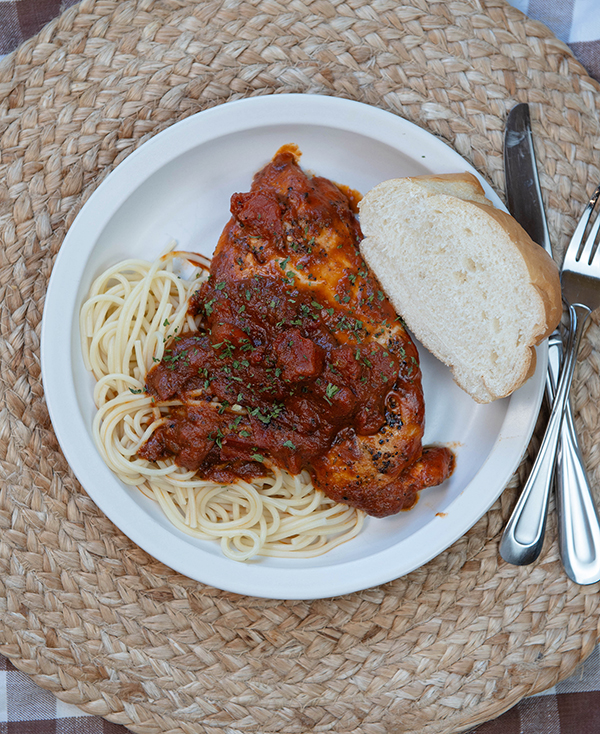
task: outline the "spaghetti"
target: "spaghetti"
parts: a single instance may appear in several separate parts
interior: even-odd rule
[[[177,400],[160,402],[145,392],[145,378],[152,365],[162,360],[166,344],[180,333],[198,331],[197,321],[187,312],[189,299],[208,275],[208,261],[200,255],[175,251],[171,247],[154,262],[130,259],[109,268],[95,280],[79,317],[84,363],[95,377],[94,400],[98,409],[93,426],[94,440],[104,461],[123,483],[137,488],[160,505],[163,512],[176,528],[200,540],[219,540],[224,555],[234,560],[245,561],[257,555],[304,558],[319,555],[356,536],[364,521],[364,512],[332,500],[314,486],[306,470],[295,476],[267,461],[268,475],[248,481],[241,479],[225,485],[201,478],[197,473],[180,467],[171,459],[150,462],[138,456],[139,449],[168,418],[169,408],[183,404]],[[189,399],[206,405],[206,398],[199,389]],[[243,415],[246,411],[237,404],[226,408],[234,415]],[[223,410],[223,406],[214,401],[213,410]]]

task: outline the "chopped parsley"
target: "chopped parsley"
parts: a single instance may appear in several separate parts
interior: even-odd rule
[[[341,387],[331,384],[333,383],[328,383],[325,393],[325,398],[330,405],[331,403],[331,399],[340,391]]]

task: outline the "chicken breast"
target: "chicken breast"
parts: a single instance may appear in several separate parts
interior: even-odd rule
[[[201,317],[201,332],[183,336],[169,346],[168,359],[149,372],[146,388],[161,401],[203,391],[207,403],[220,405],[212,425],[206,410],[199,420],[192,409],[183,406],[140,452],[148,458],[174,456],[176,461],[209,477],[261,474],[270,461],[295,473],[308,468],[316,485],[335,500],[355,506],[375,516],[390,515],[413,505],[420,489],[443,482],[453,470],[453,454],[446,448],[436,446],[423,451],[424,407],[418,353],[406,330],[359,252],[361,234],[356,212],[357,194],[322,177],[307,175],[298,164],[300,154],[295,146],[284,146],[255,177],[250,192],[232,196],[231,219],[222,233],[212,261],[209,279],[191,299],[190,310]],[[228,414],[233,404],[247,409],[243,415]]]

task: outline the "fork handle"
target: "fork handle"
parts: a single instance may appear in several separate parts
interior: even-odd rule
[[[500,546],[500,554],[507,562],[517,565],[526,565],[535,561],[542,550],[549,493],[553,479],[562,421],[571,386],[578,350],[586,320],[591,312],[589,308],[577,303],[569,308],[571,324],[563,361],[563,367],[545,434],[530,475],[504,532]]]
[[[593,584],[600,580],[600,520],[584,465],[576,431],[570,402],[567,403],[562,424],[559,451],[557,459],[555,488],[557,502],[559,549],[562,562],[568,576],[576,583],[583,585]]]

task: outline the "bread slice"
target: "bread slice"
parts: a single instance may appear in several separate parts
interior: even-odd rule
[[[513,218],[491,204],[475,176],[467,173],[396,179],[383,182],[368,192],[359,205],[361,227],[365,238],[360,245],[363,257],[374,272],[393,305],[417,338],[439,359],[449,366],[456,382],[478,402],[485,403],[507,396],[520,386],[535,370],[535,346],[549,335],[558,324],[562,311],[559,272],[554,262],[543,249],[533,241]]]

